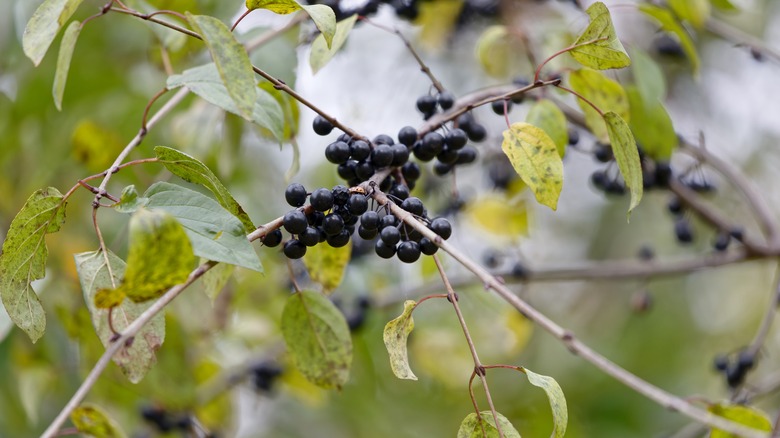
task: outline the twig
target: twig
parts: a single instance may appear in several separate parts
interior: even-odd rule
[[[738,45],[746,45],[759,52],[770,56],[780,62],[780,51],[768,46],[764,41],[745,33],[740,30],[729,25],[724,22],[714,18],[710,18],[705,25],[707,30],[717,35]]]
[[[111,8],[111,11],[133,16],[150,22],[164,26],[187,35],[198,39],[202,39],[200,35],[195,32],[180,26],[161,20],[154,18],[154,14],[146,14],[136,11],[130,9],[116,8]]]
[[[780,303],[780,263],[775,271],[774,288],[771,301],[768,305],[761,323],[753,339],[745,351],[753,357],[755,357],[764,344],[768,335],[776,314],[777,313],[778,303]]]

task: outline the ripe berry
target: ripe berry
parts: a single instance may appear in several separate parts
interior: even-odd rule
[[[366,196],[357,193],[350,196],[348,203],[348,208],[350,213],[357,216],[363,214],[368,208],[368,202]]]
[[[332,193],[334,201],[334,205],[341,206],[345,205],[348,201],[350,194],[348,188],[342,185],[333,186]]]
[[[319,115],[314,118],[313,123],[313,129],[317,135],[324,136],[330,134],[333,129],[333,125],[323,117]]]
[[[314,246],[319,242],[320,236],[320,232],[316,227],[308,226],[302,233],[298,234],[298,240],[306,246],[309,247]]]
[[[310,197],[310,204],[316,211],[321,212],[327,211],[333,207],[333,196],[331,190],[324,188],[319,188],[312,193]]]
[[[475,161],[477,157],[477,149],[471,146],[468,146],[458,151],[458,157],[456,163],[454,163],[458,165],[469,164]]]
[[[350,156],[351,151],[349,145],[345,142],[341,141],[337,141],[330,144],[326,148],[325,153],[326,159],[330,162],[335,164],[339,164],[346,163]]]
[[[421,147],[421,151],[427,154],[429,153],[435,155],[443,150],[444,142],[444,138],[441,134],[434,132],[428,132],[423,138]]]
[[[401,236],[400,232],[397,227],[392,227],[388,226],[383,228],[380,232],[380,239],[384,242],[389,245],[395,245],[401,240]]]
[[[343,230],[345,225],[343,220],[341,216],[334,213],[326,215],[323,221],[322,228],[326,235],[331,236],[335,235],[339,233]]]
[[[445,134],[444,139],[445,143],[449,149],[456,150],[460,149],[465,146],[468,140],[468,136],[464,130],[457,128],[451,130]]]
[[[608,184],[608,179],[605,171],[594,171],[591,175],[590,180],[594,187],[600,190],[605,190]]]
[[[681,214],[683,210],[683,206],[681,201],[678,197],[674,196],[669,201],[667,205],[667,207],[668,211],[674,215],[679,215]]]
[[[406,199],[401,203],[401,208],[415,215],[419,216],[423,216],[424,207],[422,201],[418,198],[414,197],[410,197]]]
[[[493,101],[491,104],[491,108],[495,114],[500,115],[505,115],[505,106],[506,108],[506,113],[510,112],[512,107],[512,101],[498,100],[500,101]]]
[[[436,157],[438,161],[445,164],[452,165],[456,163],[458,159],[459,155],[458,151],[450,149],[446,146]]]
[[[613,159],[613,154],[611,146],[600,143],[596,143],[594,147],[594,158],[598,161],[604,163],[608,162]]]
[[[366,141],[360,140],[355,140],[350,146],[351,158],[358,161],[363,160],[369,157],[371,150],[370,145]]]
[[[675,223],[674,230],[675,228],[675,234],[678,241],[685,244],[693,242],[693,233],[691,227],[690,222],[684,218],[679,218]]]
[[[413,162],[406,162],[401,169],[402,174],[404,178],[407,182],[411,182],[415,181],[420,178],[421,173],[420,166]]]
[[[361,225],[367,229],[374,230],[378,229],[379,223],[379,215],[374,211],[367,211],[361,215],[360,220]]]
[[[416,129],[410,126],[406,126],[399,131],[398,136],[398,142],[409,147],[410,147],[414,144],[417,139],[418,135]]]
[[[424,237],[419,241],[419,246],[422,253],[429,256],[435,254],[438,250],[439,247],[432,241],[426,237]]]
[[[568,144],[572,146],[575,146],[579,141],[580,135],[578,130],[573,128],[568,130]]]
[[[358,165],[358,162],[354,160],[348,160],[347,162],[342,164],[338,165],[337,170],[338,176],[345,180],[355,179],[357,175],[356,174],[356,169]]]
[[[283,251],[286,257],[293,259],[298,259],[304,256],[306,252],[307,248],[303,243],[298,240],[294,239],[289,239],[284,245]]]
[[[423,146],[423,142],[420,140],[414,143],[412,151],[417,159],[421,161],[426,162],[431,160],[436,156],[432,151],[427,149]]]
[[[432,231],[446,240],[451,236],[452,230],[451,225],[448,220],[442,217],[437,217],[431,221],[429,227]]]
[[[366,161],[362,161],[357,164],[355,171],[357,182],[358,183],[350,185],[357,185],[361,182],[369,179],[375,173],[375,169],[372,163]]]
[[[389,145],[381,144],[372,151],[371,156],[371,161],[376,168],[380,168],[388,166],[392,163],[394,158],[393,149]]]
[[[266,234],[262,241],[265,246],[270,247],[274,247],[278,246],[281,242],[283,237],[280,229],[276,229]]]
[[[523,263],[518,261],[513,265],[512,270],[512,276],[520,279],[524,279],[527,278],[528,274],[528,270]]]
[[[433,96],[427,95],[423,95],[418,98],[416,102],[416,106],[418,110],[424,114],[435,112],[437,100]]]
[[[433,168],[433,172],[438,176],[443,176],[450,172],[452,169],[452,165],[440,162],[435,162]]]
[[[387,227],[394,227],[398,225],[398,223],[397,219],[394,215],[390,214],[387,214],[380,219],[380,224],[379,229],[383,229]]]
[[[728,357],[726,355],[720,354],[713,359],[713,365],[716,370],[721,372],[726,371],[729,363]]]
[[[421,252],[420,246],[417,242],[411,241],[406,241],[401,243],[398,247],[397,251],[397,255],[400,260],[405,263],[412,263],[418,260],[420,256]]]
[[[391,163],[392,166],[397,167],[402,165],[408,161],[410,155],[409,150],[405,145],[401,144],[396,144],[391,147],[393,157]]]
[[[720,232],[717,236],[713,245],[715,250],[720,252],[724,251],[728,248],[730,241],[731,237],[728,233],[724,233]]]
[[[388,135],[384,134],[380,134],[373,139],[373,143],[376,144],[385,144],[390,146],[394,144],[394,142],[393,138]]]
[[[470,140],[475,142],[479,142],[484,141],[487,137],[487,130],[482,124],[472,123],[470,131],[466,131]]]
[[[366,225],[361,223],[357,230],[360,237],[365,240],[370,240],[376,237],[378,233],[378,231],[376,228],[370,229],[365,226]]]
[[[402,201],[406,199],[410,196],[410,192],[409,188],[405,185],[401,184],[394,184],[388,193],[389,195]]]
[[[283,371],[280,366],[269,362],[264,362],[255,366],[250,370],[252,379],[255,389],[266,392],[271,390],[273,383],[279,375],[281,375]]]
[[[455,99],[454,95],[447,91],[443,91],[437,95],[436,99],[438,104],[441,109],[445,111],[449,109],[454,105]]]
[[[307,192],[304,186],[298,183],[291,183],[287,188],[285,192],[285,198],[288,204],[294,207],[299,207],[304,205],[307,196]]]
[[[298,234],[304,231],[308,225],[308,221],[305,214],[300,210],[296,209],[290,211],[284,215],[283,220],[283,225],[285,229],[291,234]]]
[[[655,175],[656,185],[659,187],[668,187],[670,181],[672,176],[672,170],[670,164],[667,162],[656,162],[655,171]]]
[[[388,245],[382,239],[376,241],[375,247],[375,251],[377,255],[383,258],[387,259],[391,258],[395,255],[396,251],[395,245]]]
[[[329,245],[335,248],[342,247],[348,244],[350,237],[350,232],[346,229],[342,229],[338,234],[328,236],[326,240]]]

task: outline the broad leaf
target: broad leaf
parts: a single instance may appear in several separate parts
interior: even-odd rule
[[[495,234],[504,238],[509,238],[523,235],[527,235],[529,226],[528,209],[524,201],[514,202],[504,196],[490,195],[477,198],[473,201],[468,203],[466,207],[466,215],[470,219],[481,229],[490,233]]]
[[[25,28],[22,39],[23,50],[26,56],[37,66],[39,65],[47,51],[60,29],[72,15],[82,2],[84,0],[45,0],[36,10],[28,22]]]
[[[756,408],[742,405],[728,404],[714,404],[707,409],[714,414],[743,425],[762,431],[772,431],[772,424],[767,414]],[[710,438],[737,438],[737,435],[732,434],[718,429],[711,429]]]
[[[639,90],[634,87],[628,87],[626,91],[629,98],[631,110],[631,118],[630,127],[637,141],[642,147],[646,155],[655,160],[668,161],[679,142],[670,117],[663,104],[657,100],[648,102],[643,99]]]
[[[629,188],[631,196],[630,206],[627,214],[630,216],[631,211],[638,205],[641,200],[643,193],[643,179],[640,159],[634,137],[627,123],[617,114],[613,112],[607,112],[604,117],[606,123],[610,141],[612,148],[618,167],[627,187]]]
[[[710,0],[668,0],[668,5],[678,17],[689,22],[698,29],[702,29],[709,18],[711,14],[711,7]]]
[[[572,89],[592,103],[604,113],[611,111],[616,113],[626,120],[630,119],[630,108],[627,96],[623,88],[620,84],[597,71],[588,69],[581,69],[571,73],[569,79]],[[598,112],[582,99],[577,99],[578,104],[584,113],[586,125],[601,143],[607,143],[609,138],[603,118]]]
[[[557,105],[548,99],[541,99],[534,104],[529,111],[525,121],[530,124],[538,127],[545,131],[555,144],[560,156],[563,157],[568,143],[568,129],[566,117]]]
[[[465,417],[460,426],[457,434],[457,438],[499,438],[500,435],[496,427],[493,415],[491,411],[482,411],[479,416],[475,413],[471,413]],[[520,434],[506,417],[497,412],[499,425],[504,438],[521,438]]]
[[[346,268],[351,258],[352,242],[349,244],[338,248],[327,245],[317,245],[308,249],[303,257],[303,261],[309,273],[310,278],[314,281],[322,285],[324,294],[328,294],[338,287],[342,280]]]
[[[62,110],[62,101],[70,65],[76,42],[80,32],[81,27],[79,21],[72,21],[65,31],[61,41],[53,87],[53,96],[56,108]]]
[[[215,64],[211,63],[205,65],[186,70],[182,74],[170,76],[167,81],[167,88],[174,88],[185,86],[194,93],[209,102],[225,110],[237,115],[242,116],[221,80]],[[283,140],[284,124],[284,116],[278,102],[266,92],[255,86],[255,95],[253,111],[249,120],[254,123],[269,130],[279,140]],[[247,94],[252,95],[251,91]]]
[[[646,102],[663,101],[666,95],[666,83],[664,75],[658,64],[645,52],[640,49],[633,49],[634,62],[631,69],[634,78],[634,82],[642,97],[642,100]]]
[[[319,4],[313,5],[309,5],[301,4],[294,0],[246,0],[246,6],[248,10],[261,9],[269,10],[277,14],[288,14],[303,9],[312,19],[317,27],[321,32],[325,40],[327,47],[330,48],[336,31],[336,17],[334,11],[328,6]]]
[[[314,75],[328,63],[345,42],[357,19],[357,14],[355,14],[338,22],[336,26],[336,30],[330,48],[325,40],[324,34],[320,34],[313,42],[311,46],[311,50],[309,62]]]
[[[499,78],[506,77],[509,73],[510,60],[512,56],[511,46],[508,39],[509,35],[506,27],[502,25],[492,25],[485,29],[480,36],[476,44],[476,56],[482,68],[488,75]]]
[[[155,154],[162,164],[172,173],[188,182],[201,185],[209,190],[213,193],[220,205],[237,217],[244,225],[247,233],[254,231],[255,227],[248,215],[214,173],[204,164],[200,161],[180,151],[164,146],[158,146],[154,148]]]
[[[94,328],[102,344],[107,348],[112,342],[113,333],[108,323],[109,310],[98,308],[94,303],[96,294],[100,291],[113,289],[120,285],[126,269],[126,263],[111,252],[92,251],[74,255],[77,270],[85,302],[89,310]],[[156,362],[155,352],[159,349],[165,339],[165,326],[164,315],[160,313],[150,320],[136,335],[131,345],[123,347],[112,359],[132,383],[138,383]],[[150,306],[153,302],[135,303],[130,300],[125,300],[111,311],[113,329],[121,332]]]
[[[563,186],[563,164],[555,143],[542,129],[524,122],[511,124],[510,129],[504,131],[504,139],[502,143],[502,149],[523,181],[534,193],[538,202],[556,211],[558,199]]]
[[[583,33],[578,37],[574,44],[575,48],[570,51],[571,55],[584,66],[600,70],[626,67],[632,63],[616,34],[609,11],[602,2],[597,2],[588,7],[587,12],[590,18],[590,23]]]
[[[195,31],[201,35],[211,54],[222,82],[235,105],[239,114],[248,120],[252,120],[255,106],[256,96],[253,91],[256,87],[256,82],[251,62],[245,48],[236,39],[228,27],[218,19],[208,16],[186,14],[188,21]]]
[[[95,405],[86,403],[80,405],[72,411],[70,417],[73,424],[81,434],[97,438],[123,438],[126,436],[115,422],[101,409]]]
[[[212,305],[229,280],[235,270],[235,265],[221,263],[214,266],[204,274],[203,278],[204,292],[210,298]]]
[[[43,335],[46,323],[44,311],[36,294],[31,285],[32,281],[41,279],[46,275],[45,268],[48,253],[45,241],[45,234],[57,232],[65,220],[65,203],[62,195],[56,188],[50,187],[33,193],[13,220],[3,243],[0,259],[0,297],[11,320],[25,332],[34,343]]]
[[[690,36],[687,32],[674,16],[672,12],[664,8],[646,3],[639,3],[639,10],[648,16],[656,20],[661,25],[662,29],[675,35],[679,41],[683,50],[688,58],[693,70],[695,76],[698,73],[700,62],[695,46]]]
[[[299,127],[299,102],[286,93],[276,89],[270,82],[264,81],[259,84],[259,88],[263,91],[267,92],[277,103],[281,109],[283,129],[280,140],[289,141],[297,135]]]
[[[551,435],[552,438],[562,438],[565,434],[568,422],[568,413],[566,400],[562,390],[556,380],[551,377],[537,374],[525,368],[521,369],[526,375],[531,384],[543,389],[547,394],[550,404],[553,416],[553,431]]]
[[[289,352],[296,366],[309,381],[323,388],[340,388],[347,382],[352,359],[352,343],[347,323],[343,315],[328,298],[322,294],[311,291],[302,291],[292,295],[285,306],[282,316],[281,328]]]
[[[400,316],[388,322],[385,326],[383,333],[383,339],[390,358],[391,368],[395,376],[400,379],[417,380],[409,365],[407,346],[407,339],[414,327],[414,323],[412,313],[418,303],[412,300],[406,300],[404,303],[404,310]]]
[[[129,185],[123,189],[118,203],[112,205],[112,208],[121,213],[132,213],[145,205],[148,200],[147,198],[139,197],[134,185]]]
[[[234,216],[212,199],[198,192],[171,183],[159,182],[151,186],[143,196],[150,198],[147,204],[148,209],[166,211],[181,223],[189,237],[195,255],[210,260],[232,264],[261,272],[262,268],[259,258],[247,238],[244,225]]]
[[[418,39],[419,43],[427,48],[432,50],[439,49],[449,40],[461,14],[465,5],[465,0],[431,0],[417,3],[419,10],[418,17],[414,20],[414,24],[420,28],[418,35]]]
[[[712,6],[725,12],[734,12],[740,9],[734,5],[730,0],[711,0]]]

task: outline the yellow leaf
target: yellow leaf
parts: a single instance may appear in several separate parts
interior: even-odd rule
[[[400,379],[417,380],[417,378],[410,368],[408,359],[407,342],[408,336],[414,328],[414,322],[412,316],[412,312],[415,308],[417,304],[414,300],[408,300],[404,302],[404,310],[400,316],[388,322],[385,327],[383,333],[383,339],[390,358],[391,368],[395,376]]]
[[[352,240],[348,244],[342,247],[335,248],[325,244],[317,245],[308,249],[303,259],[303,261],[308,270],[312,280],[322,285],[323,291],[327,294],[333,291],[341,282],[347,265],[351,257]]]
[[[518,174],[535,195],[538,202],[556,211],[559,196],[562,189],[563,179],[563,165],[555,143],[542,129],[524,122],[511,124],[510,129],[504,131],[504,139],[502,143],[502,149],[509,159]]]
[[[608,78],[601,73],[590,69],[581,69],[571,73],[569,79],[572,89],[592,103],[604,113],[611,111],[619,115],[626,121],[630,121],[630,107],[626,93],[620,84]],[[578,99],[578,104],[584,113],[586,125],[601,143],[608,143],[609,138],[604,120],[600,114],[582,99]]]
[[[466,211],[467,216],[481,228],[493,234],[501,236],[512,236],[527,235],[529,226],[528,215],[528,211],[524,202],[512,203],[504,197],[491,195],[479,198],[468,205]]]

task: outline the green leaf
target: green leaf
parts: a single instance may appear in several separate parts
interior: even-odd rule
[[[109,311],[95,306],[95,296],[99,291],[112,289],[120,285],[127,266],[124,261],[111,252],[92,251],[74,255],[76,267],[85,301],[95,330],[102,344],[107,348],[111,345],[114,334],[108,322]],[[151,319],[136,335],[130,347],[126,345],[111,358],[120,368],[125,376],[133,383],[138,383],[156,362],[155,352],[161,347],[165,337],[165,322],[163,312]],[[153,302],[135,303],[130,300],[124,300],[121,304],[113,308],[111,312],[113,329],[121,332],[153,304]]]
[[[134,185],[129,185],[123,189],[119,202],[111,206],[115,209],[115,211],[122,213],[132,213],[145,205],[148,201],[148,199],[139,196]]]
[[[540,99],[531,107],[525,121],[530,124],[538,127],[545,131],[555,144],[559,155],[563,158],[568,142],[568,129],[566,117],[557,105],[548,99]]]
[[[700,62],[695,46],[690,36],[681,24],[677,21],[672,12],[661,7],[645,3],[639,3],[639,10],[648,16],[654,19],[661,25],[662,29],[676,36],[691,64],[694,74],[698,74]]]
[[[269,10],[277,14],[285,15],[303,9],[312,19],[317,27],[321,32],[324,38],[328,48],[330,48],[336,31],[336,17],[334,11],[329,7],[325,5],[304,5],[294,0],[246,0],[246,6],[249,10],[260,9],[264,9]]]
[[[499,438],[500,435],[496,427],[493,415],[491,411],[482,411],[479,416],[475,413],[471,413],[465,417],[460,426],[457,434],[457,438]],[[498,418],[498,424],[500,425],[504,438],[521,438],[520,434],[506,417],[497,412]]]
[[[283,128],[280,140],[289,141],[297,135],[299,127],[299,102],[286,93],[276,89],[270,82],[265,81],[259,84],[259,88],[263,91],[267,92],[278,104],[281,109],[283,120],[282,119]]]
[[[563,179],[563,164],[556,145],[546,132],[535,126],[522,122],[511,124],[510,129],[504,131],[504,139],[502,143],[502,149],[523,181],[534,193],[538,202],[556,211],[559,196],[562,189]]]
[[[632,62],[617,36],[612,22],[609,10],[602,2],[595,2],[586,11],[590,18],[590,23],[583,33],[578,37],[574,44],[575,48],[570,51],[571,55],[584,66],[599,70],[628,67]]]
[[[136,303],[157,298],[173,286],[185,282],[195,264],[195,259],[190,241],[184,228],[173,216],[162,210],[140,209],[131,217],[129,229],[129,247],[126,273],[119,290]]]
[[[283,311],[281,325],[283,336],[292,359],[296,366],[309,381],[323,388],[340,388],[347,382],[352,358],[352,342],[347,324],[343,315],[328,298],[322,294],[311,291],[302,291],[291,295]]]
[[[414,327],[414,323],[412,313],[418,303],[412,300],[406,300],[404,303],[404,310],[400,316],[390,321],[385,325],[383,333],[383,339],[390,358],[391,369],[396,377],[400,379],[417,380],[416,376],[412,371],[409,365],[407,346],[407,339]]]
[[[211,16],[193,15],[186,12],[188,21],[195,31],[201,35],[211,54],[222,82],[241,116],[248,120],[252,121],[256,99],[256,82],[251,62],[245,49],[235,38],[233,34],[227,26],[219,20]]]
[[[762,431],[772,431],[772,424],[767,414],[756,408],[742,405],[738,405],[723,403],[725,404],[716,404],[709,407],[708,410],[716,415],[746,426]],[[710,438],[738,438],[736,435],[717,429],[711,429]]]
[[[648,102],[652,102],[665,99],[666,93],[666,82],[662,71],[658,64],[645,52],[640,49],[633,49],[634,62],[632,66],[632,72],[635,83],[641,95],[643,101]]]
[[[79,21],[72,21],[64,33],[61,41],[53,87],[53,96],[56,108],[62,110],[62,102],[69,69],[76,42],[80,32],[81,27]]]
[[[60,29],[72,15],[82,2],[84,0],[45,0],[36,10],[28,22],[25,28],[22,39],[23,50],[26,56],[37,66],[39,65]]]
[[[195,255],[206,259],[235,265],[262,272],[262,266],[256,253],[246,237],[244,225],[233,215],[207,196],[195,191],[176,185],[164,182],[158,182],[151,186],[144,195],[149,198],[147,209],[162,210],[172,215],[181,223],[189,237]]]
[[[31,285],[32,281],[41,279],[46,275],[45,268],[48,253],[45,241],[45,234],[57,232],[65,220],[65,203],[62,195],[56,188],[50,187],[33,193],[11,223],[0,253],[0,297],[11,320],[25,332],[34,343],[43,335],[46,323],[44,311],[36,294]]]
[[[713,6],[718,9],[725,12],[735,12],[740,9],[734,5],[730,0],[710,0],[712,5]]]
[[[351,240],[349,244],[342,247],[332,247],[329,245],[317,245],[308,249],[303,257],[303,261],[309,273],[310,278],[314,281],[322,285],[323,291],[326,295],[333,291],[341,282],[346,268],[351,258],[352,243]]]
[[[170,76],[167,81],[167,87],[171,89],[184,86],[197,95],[209,102],[231,113],[242,116],[235,103],[230,97],[226,88],[221,80],[215,64],[210,63],[205,65],[186,70],[180,75]],[[254,123],[269,130],[277,139],[282,140],[284,131],[284,116],[278,102],[262,89],[255,87],[255,100],[252,114],[249,120]]]
[[[635,87],[628,87],[626,91],[629,99],[631,110],[631,118],[630,127],[637,141],[642,147],[646,155],[655,160],[668,161],[679,142],[670,117],[663,104],[657,100],[648,102],[643,99],[639,90]]]
[[[220,205],[237,217],[244,225],[247,233],[254,231],[255,227],[248,215],[214,173],[204,164],[200,161],[180,151],[164,146],[158,146],[154,148],[156,156],[165,167],[172,173],[188,182],[201,185],[209,190],[213,193]]]
[[[631,211],[638,205],[641,200],[643,193],[643,179],[640,159],[634,137],[627,123],[617,114],[613,112],[607,112],[604,117],[606,124],[612,149],[621,174],[626,184],[630,191],[631,197],[630,205],[627,214],[630,216]]]
[[[235,265],[223,263],[214,266],[203,275],[204,292],[210,298],[212,305],[229,280],[235,270]]]
[[[510,66],[510,59],[512,56],[511,46],[508,40],[509,35],[506,26],[500,25],[493,25],[486,28],[480,36],[476,44],[476,55],[479,62],[485,72],[492,77],[503,78],[509,74]]]
[[[599,108],[602,112],[613,111],[626,120],[630,120],[630,107],[626,93],[620,84],[608,78],[598,71],[587,69],[581,69],[571,73],[569,79],[572,89]],[[578,104],[584,113],[586,125],[600,142],[607,143],[609,138],[603,118],[598,112],[582,99],[577,99]]]
[[[85,403],[79,406],[72,411],[70,417],[73,424],[80,433],[97,438],[123,438],[126,436],[112,419],[96,405]]]
[[[312,43],[309,62],[314,75],[328,63],[345,42],[357,19],[357,14],[355,14],[338,22],[336,28],[332,43],[329,48],[322,33]]]
[[[564,436],[567,428],[568,420],[568,413],[566,400],[562,390],[556,380],[551,377],[534,373],[526,368],[522,368],[528,379],[531,384],[543,389],[547,394],[550,404],[553,416],[553,431],[551,435],[552,438],[560,438]]]
[[[668,0],[668,5],[677,16],[681,19],[689,22],[698,29],[701,29],[709,18],[711,14],[711,7],[710,0]]]

